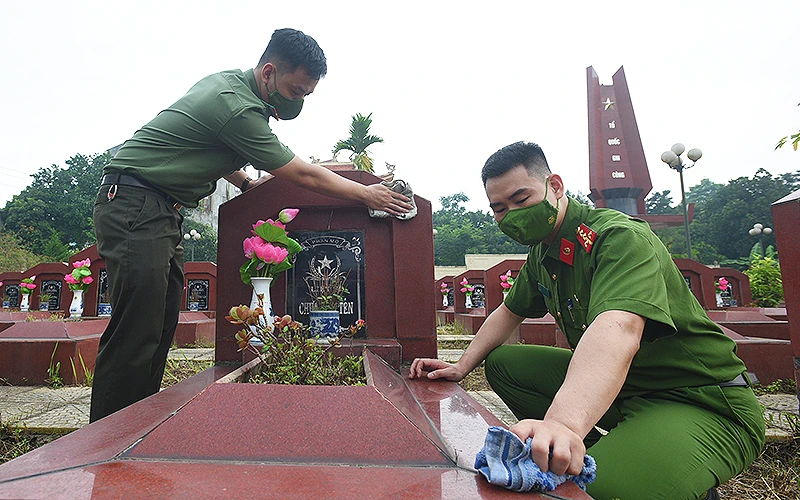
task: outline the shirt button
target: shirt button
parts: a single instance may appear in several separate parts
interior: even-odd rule
[[[551,276],[553,281],[556,281],[557,280],[557,276],[556,274],[552,274],[552,276]]]

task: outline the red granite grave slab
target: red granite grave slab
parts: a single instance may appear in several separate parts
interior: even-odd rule
[[[208,388],[172,418],[157,428],[125,455],[133,458],[266,461],[301,463],[319,463],[435,465],[444,466],[453,464],[448,458],[385,401],[382,395],[371,386],[351,387],[272,385],[265,384],[219,384]]]
[[[474,308],[476,309],[471,309],[464,313],[460,313],[456,312],[454,316],[454,322],[462,325],[465,330],[468,334],[476,334],[486,319],[486,313],[484,308]]]
[[[171,387],[48,444],[0,466],[0,492],[5,491],[5,481],[68,469],[77,468],[112,459],[120,454],[167,419],[217,380],[232,371],[236,367],[230,366],[219,366],[210,368]],[[40,487],[49,484],[51,480],[40,480]],[[195,428],[199,433],[203,430]]]
[[[381,499],[442,499],[451,500],[474,499],[520,499],[540,500],[548,498],[579,500],[591,498],[570,481],[554,491],[557,496],[546,496],[536,493],[518,494],[490,484],[475,474],[451,468],[367,467],[321,465],[294,465],[235,463],[220,463],[116,460],[111,462],[0,484],[0,498],[22,498],[73,499],[80,498],[117,499],[222,499],[259,498],[302,500],[346,500],[370,498]]]
[[[196,312],[184,311],[179,313],[179,319],[174,338],[173,343],[179,347],[183,347],[191,345],[213,345],[215,340],[216,320],[209,318],[204,312]]]
[[[15,385],[43,385],[49,375],[48,371],[50,367],[60,367],[58,372],[66,384],[78,384],[84,382],[86,375],[84,368],[93,371],[100,338],[108,322],[108,318],[89,321],[58,321],[18,322],[0,332],[0,377]]]
[[[720,326],[723,332],[737,343],[737,355],[745,364],[748,371],[755,373],[760,384],[767,385],[779,379],[791,379],[794,375],[794,367],[791,349],[791,342],[787,340],[747,337],[736,332],[725,326]]]

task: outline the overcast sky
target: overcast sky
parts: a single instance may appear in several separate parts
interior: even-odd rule
[[[0,134],[0,207],[29,184],[31,173],[51,164],[63,165],[72,154],[97,154],[129,138],[137,129],[183,95],[198,79],[220,70],[254,67],[275,28],[293,27],[314,37],[326,53],[329,70],[297,119],[274,124],[273,130],[299,157],[329,159],[334,142],[347,137],[351,114],[373,113],[372,132],[386,141],[370,148],[380,174],[386,161],[397,166],[396,176],[410,182],[415,192],[438,205],[438,197],[464,191],[472,200],[469,208],[488,209],[478,174],[487,157],[502,146],[523,139],[541,144],[554,171],[563,175],[569,190],[589,192],[588,166],[586,68],[593,65],[603,84],[610,84],[613,73],[624,67],[655,191],[671,190],[677,202],[680,198],[679,176],[658,159],[675,141],[704,150],[698,166],[685,172],[687,188],[707,177],[720,184],[741,176],[752,176],[760,166],[775,174],[800,170],[800,152],[773,149],[779,138],[800,129],[800,35],[796,15],[797,1],[544,2],[534,1],[453,2],[407,0],[403,2],[261,1],[17,1],[4,2],[0,19],[0,93],[3,101]]]

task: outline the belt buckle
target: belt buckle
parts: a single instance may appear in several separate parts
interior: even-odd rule
[[[172,206],[176,211],[180,211],[183,206],[181,203],[177,202],[172,205]]]

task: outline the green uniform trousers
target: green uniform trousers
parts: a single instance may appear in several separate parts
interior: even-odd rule
[[[587,450],[597,461],[597,480],[587,487],[587,492],[596,499],[644,500],[649,499],[681,500],[703,498],[707,490],[726,481],[740,472],[758,457],[764,443],[764,420],[760,405],[749,387],[720,387],[715,385],[649,393],[645,395],[617,399],[596,426],[609,432],[605,436],[594,430],[585,439]],[[486,359],[485,370],[490,385],[519,419],[542,419],[565,378],[572,352],[566,349],[531,345],[503,345],[492,351]]]
[[[106,262],[112,317],[101,338],[96,362],[91,401],[90,422],[95,421],[159,391],[168,353],[177,325],[184,283],[181,238],[182,215],[156,193],[143,188],[119,185],[115,197],[110,201],[107,196],[110,186],[101,186],[94,208],[94,222],[99,254]]]

